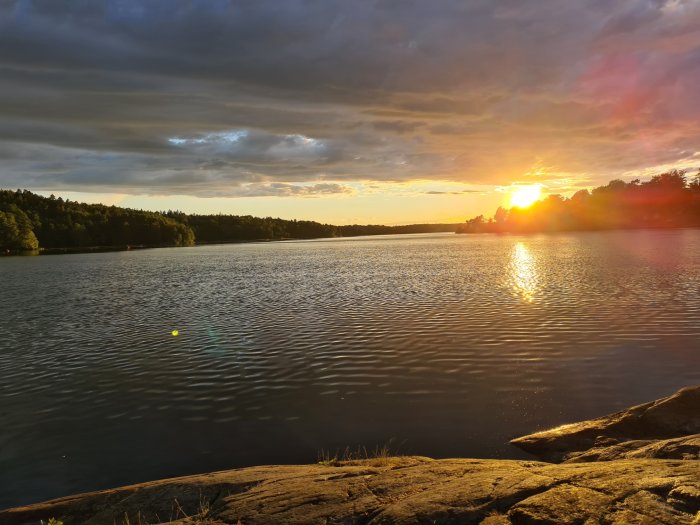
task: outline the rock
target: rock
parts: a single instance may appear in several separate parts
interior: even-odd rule
[[[547,461],[588,461],[640,457],[650,457],[684,459],[697,459],[700,454],[698,439],[700,432],[700,385],[683,389],[671,396],[596,419],[566,425],[511,440],[512,444]]]
[[[603,461],[608,461],[618,459],[652,458],[665,459],[694,460],[700,459],[700,434],[678,438],[662,440],[634,440],[621,443],[615,443],[605,446],[595,446],[587,451],[567,453],[564,457],[564,462]]]
[[[516,525],[658,524],[689,525],[700,521],[700,462],[638,459],[606,462],[553,464],[528,461],[456,459],[433,460],[415,457],[347,462],[339,466],[316,465],[255,467],[159,481],[65,498],[0,512],[0,522],[4,525],[30,525],[54,517],[66,524],[107,525],[171,523],[182,525],[195,523],[215,525],[232,524],[252,525],[275,524],[372,525],[433,524]]]

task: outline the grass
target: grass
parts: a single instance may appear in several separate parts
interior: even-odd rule
[[[392,450],[393,440],[390,440],[387,444],[379,445],[369,449],[364,446],[358,446],[354,449],[348,445],[343,449],[336,449],[333,453],[329,450],[321,449],[318,455],[318,463],[322,465],[331,466],[337,466],[350,465],[354,463],[358,463],[367,464],[373,466],[385,466],[392,463],[392,458],[403,456],[397,449]]]
[[[211,506],[209,501],[200,497],[199,507],[195,513],[191,515],[187,514],[180,504],[178,500],[174,498],[173,512],[167,521],[168,523],[179,519],[183,524],[192,525],[202,525],[217,524],[221,521],[214,520],[211,515]],[[125,512],[121,525],[151,525],[151,522],[143,520],[139,510],[134,522]],[[157,515],[155,524],[162,522]],[[243,525],[239,519],[237,525]]]

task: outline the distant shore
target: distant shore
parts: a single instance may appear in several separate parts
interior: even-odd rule
[[[74,202],[53,196],[43,197],[26,190],[0,190],[0,253],[34,253],[38,250],[52,249],[54,253],[108,251],[123,250],[125,246],[148,247],[191,246],[198,244],[257,242],[298,239],[310,239],[395,234],[453,232],[460,226],[456,223],[438,224],[417,223],[399,226],[389,226],[373,224],[339,226],[304,220],[217,214],[203,215],[185,213],[177,211],[157,212]]]
[[[424,232],[407,232],[405,233],[382,233],[358,235],[329,237],[299,238],[266,238],[245,240],[223,241],[212,241],[198,242],[190,246],[164,245],[128,245],[106,246],[40,248],[36,250],[7,250],[0,252],[0,256],[28,256],[74,254],[115,252],[165,248],[179,248],[183,247],[188,248],[203,246],[238,244],[272,243],[277,242],[306,241],[330,239],[352,239],[360,237],[377,237],[397,235],[413,235],[424,234]],[[439,232],[427,232],[430,233],[455,233],[451,231],[441,231]]]
[[[499,207],[491,219],[481,215],[469,219],[457,229],[457,233],[543,233],[624,229],[654,229],[700,227],[700,172],[689,181],[684,170],[673,170],[654,176],[646,182],[636,179],[628,183],[621,180],[614,180],[591,191],[583,188],[568,198],[555,194],[521,205],[513,203],[510,209]]]
[[[129,245],[105,246],[46,248],[41,248],[37,250],[7,250],[0,252],[0,256],[29,256],[75,254],[101,253],[166,248],[188,248],[204,246],[238,244],[273,243],[277,242],[304,241],[330,239],[351,239],[359,237],[377,237],[397,235],[417,235],[423,232],[412,233],[383,233],[336,237],[296,238],[282,238],[203,242],[188,246],[164,245]],[[443,231],[430,233],[454,233],[468,235],[480,234],[501,236],[516,235],[545,235],[575,233],[589,233],[627,231],[663,231],[686,230],[700,230],[700,226],[658,226],[660,227],[618,228],[608,228],[586,229],[559,231],[505,232]]]

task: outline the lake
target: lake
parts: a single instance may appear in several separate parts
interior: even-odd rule
[[[544,236],[412,235],[162,249],[110,253],[0,258],[0,508],[91,490],[158,478],[258,464],[315,462],[325,450],[389,445],[393,452],[441,457],[461,456],[511,458],[528,457],[508,444],[510,438],[554,425],[594,417],[669,394],[683,386],[700,383],[700,230],[671,230],[561,234]]]

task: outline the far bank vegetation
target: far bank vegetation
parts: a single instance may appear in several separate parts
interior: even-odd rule
[[[122,249],[134,247],[189,246],[196,244],[242,242],[266,240],[304,239],[388,234],[454,232],[458,224],[416,224],[404,226],[360,225],[337,226],[310,221],[220,214],[212,215],[186,214],[178,211],[156,212],[102,205],[80,203],[53,196],[44,197],[25,190],[0,190],[0,253],[12,253],[28,251],[65,249],[78,251],[90,248],[107,248]]]
[[[700,172],[689,181],[683,170],[674,170],[655,176],[644,182],[637,179],[628,182],[614,180],[591,191],[580,190],[568,198],[557,195],[551,195],[525,208],[514,207],[509,209],[499,207],[492,218],[487,219],[482,215],[469,219],[457,229],[457,233],[523,233],[623,229],[700,227]]]

